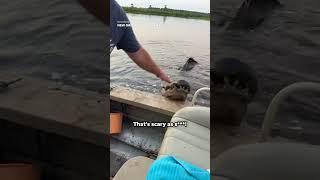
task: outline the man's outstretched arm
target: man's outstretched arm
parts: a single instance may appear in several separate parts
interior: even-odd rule
[[[142,47],[140,47],[140,49],[136,52],[132,53],[128,53],[127,51],[128,56],[140,67],[145,70],[151,73],[152,73],[162,80],[167,82],[171,82],[170,78],[164,73],[154,61],[147,51]]]
[[[79,3],[90,13],[96,17],[102,22],[107,25],[111,24],[110,23],[109,13],[110,9],[109,6],[109,0],[78,0]]]

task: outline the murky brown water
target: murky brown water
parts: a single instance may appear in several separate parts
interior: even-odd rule
[[[58,80],[67,84],[73,85],[96,91],[105,91],[106,73],[106,41],[107,43],[106,27],[83,9],[76,1],[70,0],[39,0],[23,1],[19,0],[9,1],[0,0],[1,5],[0,10],[0,71],[8,70],[22,75],[20,76],[29,75],[47,79],[58,78]]]
[[[150,54],[163,70],[170,76],[172,80],[179,80],[183,79],[188,81],[192,88],[192,93],[197,89],[203,87],[208,87],[210,79],[210,22],[205,20],[190,19],[171,17],[154,16],[135,14],[127,14],[130,20],[135,33],[142,46],[147,49]],[[111,86],[124,86],[145,91],[159,93],[161,86],[161,81],[151,74],[146,72],[133,63],[123,51],[115,49],[111,54],[110,69]],[[195,68],[188,72],[182,72],[178,69],[186,62],[187,57],[193,57],[199,64]]]
[[[217,59],[224,57],[237,57],[252,66],[258,72],[260,85],[260,91],[254,103],[250,106],[250,110],[248,118],[250,122],[259,124],[263,119],[266,108],[275,94],[281,89],[294,82],[307,81],[320,82],[320,20],[320,3],[315,0],[300,1],[294,0],[280,0],[284,7],[274,11],[272,15],[258,28],[250,31],[244,31],[234,30],[226,31],[221,27],[214,26],[214,58]],[[286,121],[297,119],[306,122],[301,126],[312,131],[317,131],[320,127],[320,103],[319,98],[320,93],[298,93],[291,97],[283,107],[280,119]],[[226,15],[232,14],[242,1],[236,0],[216,0],[214,6],[218,19],[220,13]]]

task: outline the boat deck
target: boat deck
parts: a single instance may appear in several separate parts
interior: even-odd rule
[[[0,119],[6,119],[18,124],[65,136],[82,140],[91,143],[103,146],[106,146],[105,139],[107,127],[106,116],[106,99],[103,95],[74,88],[70,86],[62,85],[58,86],[56,82],[42,80],[29,77],[25,77],[22,81],[15,83],[6,90],[0,93]],[[5,74],[0,76],[4,80],[11,80],[17,78],[16,76]]]
[[[106,109],[107,105],[105,96],[95,93],[67,86],[57,86],[58,84],[54,82],[28,77],[24,77],[24,79],[5,90],[0,92],[0,162],[29,162],[41,167],[45,179],[105,179],[110,176],[106,170],[109,161],[107,135]],[[20,76],[12,74],[2,72],[0,81],[13,80]]]
[[[168,99],[162,96],[155,94],[143,92],[137,90],[120,87],[118,87],[111,90],[110,94],[110,98],[111,100],[137,107],[155,112],[169,116],[173,116],[174,113],[180,109],[186,106],[190,106],[190,102],[186,101],[185,102],[168,100]]]

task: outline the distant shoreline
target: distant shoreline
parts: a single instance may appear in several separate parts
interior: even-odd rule
[[[166,16],[177,17],[188,18],[197,19],[210,20],[210,17],[209,13],[196,12],[194,11],[178,10],[166,8],[147,8],[129,7],[123,7],[124,10],[128,13],[140,14],[153,15]]]

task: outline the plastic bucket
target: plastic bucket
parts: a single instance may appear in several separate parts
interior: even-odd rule
[[[0,179],[3,180],[40,180],[40,173],[39,169],[30,164],[18,163],[12,163],[10,164],[0,164]]]
[[[121,133],[122,129],[122,123],[123,115],[120,113],[110,113],[110,134],[116,134]]]

